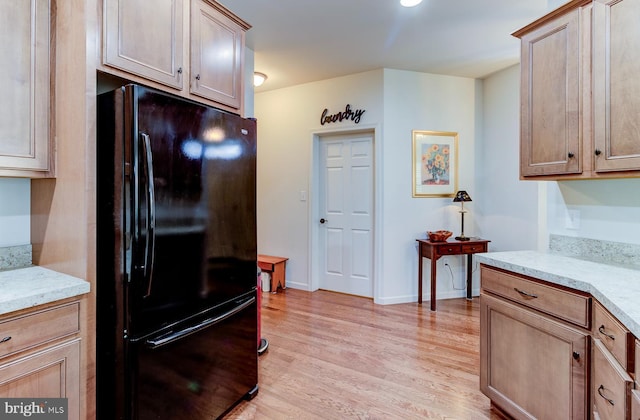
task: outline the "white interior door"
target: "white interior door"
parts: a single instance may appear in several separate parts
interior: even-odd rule
[[[373,222],[374,195],[373,186],[373,132],[356,134],[324,136],[320,139],[319,186],[318,203],[319,225],[319,260],[320,264],[319,287],[328,290],[369,297],[373,297]]]

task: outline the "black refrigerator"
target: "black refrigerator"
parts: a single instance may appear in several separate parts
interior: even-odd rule
[[[142,86],[130,84],[98,96],[97,121],[97,338],[96,372],[97,418],[102,419],[146,420],[151,419],[212,419],[221,417],[240,401],[255,396],[258,390],[257,330],[256,163],[256,121]]]

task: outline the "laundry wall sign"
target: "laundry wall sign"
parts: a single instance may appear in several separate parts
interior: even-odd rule
[[[346,120],[350,120],[357,124],[359,123],[361,118],[365,111],[362,109],[358,109],[352,110],[350,105],[347,104],[344,111],[330,114],[328,108],[324,109],[321,116],[321,125],[332,123],[341,122]]]

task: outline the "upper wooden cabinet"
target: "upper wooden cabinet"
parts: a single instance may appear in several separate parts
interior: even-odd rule
[[[231,16],[226,14],[224,9],[216,8],[216,4],[201,0],[192,0],[191,9],[191,71],[192,75],[190,92],[194,94],[229,106],[233,108],[240,108],[243,91],[242,86],[243,75],[242,70],[245,29]]]
[[[2,43],[0,58],[0,86],[3,93],[0,103],[0,176],[27,177],[53,177],[54,161],[51,127],[50,105],[51,101],[51,71],[50,48],[54,38],[51,22],[51,7],[50,0],[2,2],[0,9],[0,39],[8,40]]]
[[[594,17],[593,58],[593,95],[595,158],[595,170],[599,172],[633,170],[640,170],[640,78],[640,24],[640,3],[636,0],[595,0],[593,8]]]
[[[521,176],[529,176],[555,174],[578,174],[582,169],[580,158],[582,117],[580,77],[582,69],[580,9],[574,9],[526,33],[521,36]]]
[[[244,80],[243,73],[245,32],[251,27],[221,5],[211,0],[165,0],[150,2],[146,0],[103,0],[102,61],[101,70],[114,75],[243,115]]]
[[[640,3],[636,0],[573,0],[513,34],[521,39],[521,179],[579,179],[640,176],[640,126],[637,122],[640,111],[640,83],[635,76],[640,70],[640,30],[637,23],[640,19]]]
[[[124,70],[177,89],[183,89],[183,0],[159,0],[151,2],[144,0],[108,0],[104,2],[103,25],[103,60],[104,64]]]

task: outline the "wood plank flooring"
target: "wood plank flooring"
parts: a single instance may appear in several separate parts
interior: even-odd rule
[[[438,301],[438,312],[430,312],[428,303],[420,306],[416,303],[389,305],[377,305],[370,299],[323,291],[309,292],[292,289],[277,294],[263,293],[262,310],[262,337],[269,341],[269,350],[259,358],[259,393],[253,400],[240,402],[224,419],[499,419],[499,415],[491,410],[489,401],[479,390],[479,300],[454,299]]]

